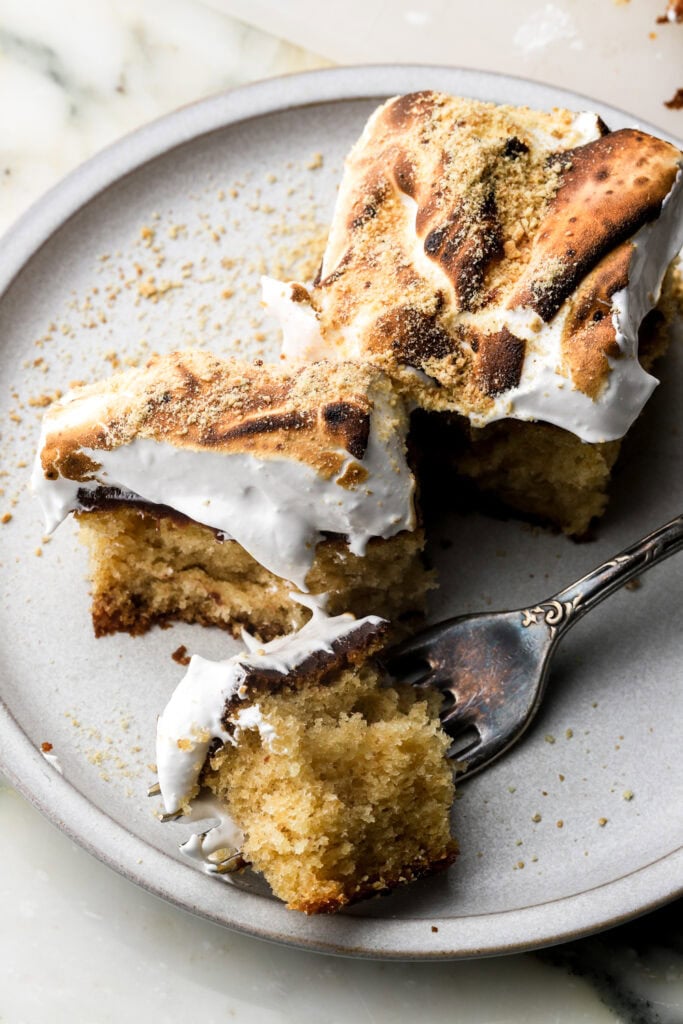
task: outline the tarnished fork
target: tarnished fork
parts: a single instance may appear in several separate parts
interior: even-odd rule
[[[679,516],[615,556],[560,592],[534,606],[512,611],[477,614],[450,619],[434,626],[387,652],[383,662],[395,680],[408,680],[421,687],[437,687],[447,699],[441,717],[443,728],[454,741],[449,755],[463,763],[458,778],[467,777],[489,765],[512,747],[521,737],[537,713],[545,690],[552,656],[567,630],[590,610],[636,576],[683,548],[683,516]]]

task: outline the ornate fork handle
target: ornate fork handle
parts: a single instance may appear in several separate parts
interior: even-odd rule
[[[557,639],[587,612],[635,577],[683,548],[683,514],[626,549],[617,556],[602,564],[554,596],[534,607],[522,610],[522,626],[544,623],[548,627],[551,639]]]

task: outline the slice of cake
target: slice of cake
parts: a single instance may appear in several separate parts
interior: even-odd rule
[[[348,157],[321,269],[311,288],[264,281],[264,298],[284,325],[283,353],[293,363],[313,358],[366,359],[383,368],[420,408],[437,413],[460,434],[450,442],[460,470],[520,509],[556,522],[569,533],[581,533],[606,504],[606,487],[621,439],[637,417],[657,383],[647,370],[666,345],[666,323],[675,278],[665,273],[683,245],[683,155],[672,145],[634,128],[610,132],[597,115],[556,109],[547,113],[423,92],[391,99],[373,114]],[[646,318],[663,295],[662,315]]]
[[[157,734],[157,766],[161,796],[168,816],[183,810],[192,817],[195,797],[209,789],[214,804],[201,803],[200,816],[221,819],[216,828],[185,843],[184,852],[203,860],[210,873],[247,862],[265,877],[275,894],[291,908],[309,913],[331,913],[350,903],[446,868],[455,858],[457,847],[450,833],[450,812],[454,797],[452,770],[446,756],[450,742],[439,726],[439,695],[421,693],[411,686],[389,687],[373,656],[385,643],[387,624],[374,615],[356,621],[351,615],[328,617],[318,611],[299,632],[262,645],[252,641],[250,651],[221,662],[211,662],[196,656],[159,720]]]
[[[238,632],[242,625],[266,639],[302,626],[311,612],[291,597],[294,590],[328,595],[329,611],[378,612],[395,620],[421,610],[432,579],[422,562],[423,534],[416,517],[413,476],[406,460],[407,412],[387,377],[371,366],[346,363],[317,364],[288,374],[274,367],[222,360],[201,351],[183,351],[152,359],[146,366],[73,391],[51,407],[45,416],[33,481],[51,531],[72,511],[91,554],[94,628],[97,636],[119,630],[140,634],[155,622],[174,619],[218,625]]]

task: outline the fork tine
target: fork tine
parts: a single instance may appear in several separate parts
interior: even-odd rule
[[[167,813],[163,813],[159,815],[159,820],[163,823],[176,820],[184,816],[184,812],[182,809],[176,810],[178,811]]]
[[[431,637],[431,631],[426,631],[418,635],[405,641],[394,647],[388,653],[388,661],[392,663],[398,663],[404,660],[420,658],[426,661],[432,646]]]
[[[423,644],[416,644],[412,649],[406,650],[402,647],[388,652],[381,660],[383,667],[395,680],[421,686],[434,674],[434,665],[427,655],[428,646]]]
[[[246,866],[247,863],[239,850],[235,854],[229,857],[224,860],[214,864],[211,873],[220,874],[226,874],[235,872]]]

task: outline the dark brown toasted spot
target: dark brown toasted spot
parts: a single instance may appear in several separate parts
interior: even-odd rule
[[[517,160],[520,156],[529,152],[529,147],[521,140],[515,136],[511,136],[506,142],[502,152],[502,157]]]
[[[482,391],[492,397],[517,387],[519,383],[525,354],[525,342],[512,334],[506,327],[494,335],[481,335],[477,349],[476,374],[478,384]]]
[[[216,426],[212,425],[202,432],[200,440],[203,445],[209,446],[220,445],[227,441],[239,438],[244,438],[282,430],[287,431],[300,430],[313,425],[314,414],[309,411],[293,411],[284,413],[275,413],[256,416],[226,430],[222,430]]]
[[[360,189],[359,198],[354,202],[347,219],[347,227],[353,231],[358,230],[376,217],[380,208],[391,194],[389,183],[383,175],[381,169],[377,169],[368,174]]]
[[[425,239],[424,244],[424,249],[427,255],[433,256],[437,254],[442,245],[449,228],[448,224],[443,226],[436,228],[429,233]]]
[[[583,281],[573,296],[564,327],[563,336],[569,339],[589,322],[599,322],[611,309],[611,296],[628,285],[628,271],[633,250],[630,243],[624,243],[605,258]]]
[[[351,221],[350,226],[352,230],[357,230],[365,225],[369,221],[377,216],[377,207],[372,204],[367,204],[363,209],[361,213],[354,217]]]
[[[451,352],[453,347],[451,337],[435,316],[409,306],[402,306],[393,309],[379,317],[372,326],[369,337],[369,346],[371,350],[382,352],[392,350],[399,363],[423,369],[425,361],[434,358],[443,358]]]
[[[394,173],[396,182],[400,190],[413,198],[416,190],[415,171],[414,165],[407,156],[401,154],[398,158],[394,166]]]
[[[615,332],[611,317],[611,296],[627,286],[629,269],[633,248],[631,242],[625,242],[614,251],[609,253],[583,280],[572,298],[563,329],[561,344],[563,363],[569,371],[573,385],[593,399],[598,398],[609,372],[608,358],[618,355]]]
[[[200,392],[201,386],[199,380],[191,370],[183,363],[179,362],[177,367],[179,375],[182,377],[182,384],[186,392],[190,395],[194,395]]]
[[[671,188],[678,169],[678,152],[670,144],[632,129],[623,129],[566,152],[562,181],[559,189],[548,205],[545,219],[533,244],[531,258],[509,303],[510,307],[525,306],[532,308],[546,321],[551,319],[585,276],[608,253],[617,247],[645,223],[657,217],[663,200]],[[638,153],[642,153],[644,146],[647,150],[646,159],[652,169],[647,185],[637,188],[625,185],[624,176],[626,169],[632,167]],[[579,218],[572,247],[576,252],[567,259],[565,241],[568,219],[578,207],[583,208],[583,216]],[[611,187],[606,189],[603,184],[609,179]]]
[[[453,285],[461,309],[471,309],[475,306],[481,291],[486,271],[492,261],[501,257],[503,252],[501,232],[493,189],[489,189],[479,203],[473,207],[471,201],[465,199],[452,211],[448,221],[433,228],[427,235],[424,242],[425,253],[441,266]],[[418,231],[421,218],[418,214]]]
[[[366,453],[370,427],[370,414],[360,407],[349,402],[336,402],[324,406],[322,410],[322,416],[326,426],[333,437],[338,440],[347,451],[356,458],[362,459]]]
[[[395,129],[404,129],[416,120],[427,117],[434,109],[438,102],[438,96],[433,91],[426,90],[400,96],[385,108],[382,117],[386,124]]]
[[[316,287],[328,287],[340,279],[343,275],[347,267],[352,263],[353,255],[353,248],[348,248],[333,271],[325,277],[316,281]],[[321,264],[319,274],[322,272],[322,262]]]

